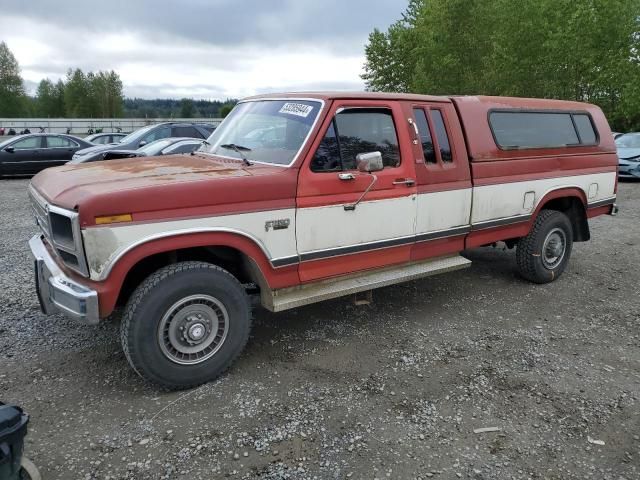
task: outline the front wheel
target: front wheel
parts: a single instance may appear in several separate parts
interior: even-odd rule
[[[526,279],[535,283],[548,283],[558,278],[566,268],[572,250],[573,236],[571,223],[568,217],[562,212],[550,210],[543,210],[537,217],[531,230],[527,236],[520,239],[517,246],[516,257],[519,273]]]
[[[250,302],[242,285],[227,271],[214,265],[202,262],[182,262],[162,268],[144,280],[132,295],[125,308],[121,324],[121,340],[124,352],[130,364],[137,373],[147,380],[169,389],[180,389],[192,387],[213,380],[226,370],[240,353],[248,340],[251,324]]]

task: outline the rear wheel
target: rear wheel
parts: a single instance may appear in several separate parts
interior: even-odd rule
[[[572,251],[573,235],[571,223],[569,219],[564,213],[551,210],[543,210],[538,216],[529,234],[518,242],[516,256],[519,273],[526,279],[535,283],[548,283],[559,277],[565,269]]]
[[[217,266],[201,262],[182,262],[162,268],[147,278],[135,291],[125,308],[121,325],[121,341],[127,359],[136,372],[149,381],[170,389],[188,388],[213,380],[229,367],[245,346],[251,326],[250,304],[242,285],[227,271]]]

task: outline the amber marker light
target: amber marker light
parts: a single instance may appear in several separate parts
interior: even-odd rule
[[[120,215],[101,216],[95,217],[95,221],[96,225],[100,225],[116,223],[131,222],[132,220],[132,214],[118,214]]]

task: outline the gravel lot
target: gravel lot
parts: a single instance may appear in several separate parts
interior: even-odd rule
[[[44,317],[38,309],[26,240],[36,232],[27,201],[25,179],[0,181],[0,198],[3,251],[0,257],[0,399],[21,405],[32,415],[26,448],[27,454],[39,467],[45,479],[253,478],[270,479],[342,478],[603,479],[639,479],[640,470],[640,183],[622,183],[619,188],[620,216],[592,220],[592,241],[575,245],[569,268],[557,283],[539,286],[518,279],[513,251],[487,248],[468,252],[474,263],[470,269],[375,291],[373,306],[355,307],[343,298],[276,315],[258,309],[253,334],[244,354],[221,380],[188,392],[160,392],[142,382],[129,367],[120,348],[114,322],[95,327],[80,326],[61,317]],[[499,427],[497,432],[473,433],[482,427]]]

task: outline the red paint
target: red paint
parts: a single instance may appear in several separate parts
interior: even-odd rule
[[[604,206],[592,208],[589,208],[586,213],[588,218],[592,218],[601,215],[605,215],[610,213],[611,211],[612,206],[610,205],[606,205]]]
[[[300,267],[300,279],[303,283],[317,280],[319,278],[333,277],[361,271],[370,270],[383,267],[405,263],[410,260],[411,245],[400,246],[354,254],[303,262]]]
[[[445,238],[419,242],[415,243],[412,248],[411,255],[411,261],[417,261],[442,256],[454,254],[458,253],[464,249],[465,235],[460,235],[458,236]]]

